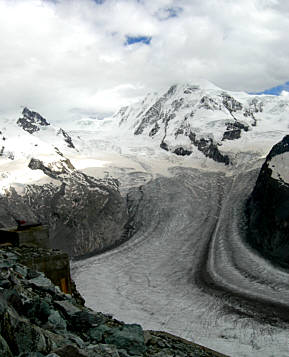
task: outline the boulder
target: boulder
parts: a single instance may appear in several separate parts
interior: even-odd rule
[[[116,345],[119,349],[123,349],[129,352],[129,354],[135,355],[142,354],[146,351],[144,340],[144,333],[140,325],[134,324],[126,325],[119,328],[114,329],[111,335],[105,338],[105,343]]]
[[[77,347],[73,345],[68,345],[63,347],[62,347],[54,351],[54,353],[60,357],[88,357],[88,355],[87,353],[82,351]]]

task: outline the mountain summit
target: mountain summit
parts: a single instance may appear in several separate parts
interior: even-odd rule
[[[36,112],[30,110],[26,107],[25,107],[22,112],[23,117],[18,119],[17,124],[25,130],[31,134],[35,132],[40,130],[40,126],[47,126],[51,125],[46,121],[46,119]]]
[[[274,141],[280,140],[280,133],[287,130],[287,121],[285,115],[289,107],[289,100],[282,97],[250,95],[243,92],[233,92],[225,91],[206,81],[201,81],[200,83],[194,84],[173,85],[162,94],[148,94],[141,102],[122,108],[114,115],[114,119],[118,121],[119,125],[128,131],[133,132],[135,136],[148,136],[163,149],[178,155],[192,155],[197,156],[204,155],[214,160],[228,165],[233,162],[231,152],[237,146],[231,141],[239,141],[243,146],[244,140],[256,143],[256,139],[265,140],[269,136]],[[278,126],[279,134],[275,133]]]

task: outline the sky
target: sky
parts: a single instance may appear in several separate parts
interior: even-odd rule
[[[134,102],[149,92],[159,91],[175,83],[190,82],[203,77],[226,90],[241,90],[251,92],[259,92],[287,83],[288,90],[289,70],[289,48],[288,44],[289,22],[289,0],[71,0],[0,0],[0,114],[20,111],[22,106],[27,106],[39,112],[51,121],[69,121],[82,116],[101,118],[111,114],[121,106]]]

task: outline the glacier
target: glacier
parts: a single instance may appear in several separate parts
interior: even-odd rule
[[[43,185],[54,182],[41,171],[29,169],[28,164],[32,157],[41,160],[46,164],[58,162],[64,157],[69,159],[74,167],[87,175],[103,179],[118,178],[120,193],[127,202],[131,228],[129,240],[113,250],[86,259],[72,261],[73,277],[88,306],[96,310],[113,314],[128,323],[137,322],[147,329],[164,330],[232,356],[288,356],[288,271],[276,268],[247,245],[244,239],[245,218],[243,214],[245,203],[253,189],[265,157],[273,145],[288,133],[289,102],[287,98],[224,91],[206,82],[172,86],[160,93],[149,94],[143,101],[122,109],[113,116],[75,130],[65,130],[75,147],[68,146],[64,135],[57,135],[60,129],[52,125],[43,127],[30,135],[9,119],[2,121],[0,132],[5,137],[3,154],[0,158],[1,179],[0,184],[2,192],[13,186],[21,193],[20,187],[29,184]],[[195,133],[195,140],[213,143],[223,156],[228,156],[230,163],[226,165],[201,151],[190,139],[190,132]],[[174,152],[181,147],[191,153],[182,156],[183,151]],[[158,113],[148,117],[147,112],[154,113],[155,108]],[[287,169],[279,174],[287,177]],[[228,132],[236,130],[235,138]],[[167,145],[167,150],[161,147],[162,142]],[[193,111],[193,116],[186,116]]]

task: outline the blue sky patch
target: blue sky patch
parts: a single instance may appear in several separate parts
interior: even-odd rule
[[[159,20],[164,21],[169,19],[172,18],[178,17],[179,15],[183,10],[181,7],[169,7],[167,8],[161,8],[157,11],[156,16],[157,16]]]
[[[174,7],[172,8],[166,8],[165,11],[166,15],[167,13],[167,18],[171,18],[176,17],[182,12],[182,8],[180,7]]]
[[[148,36],[126,36],[125,46],[126,45],[131,45],[137,43],[142,43],[148,45],[150,44],[152,37]]]
[[[250,94],[255,94],[259,95],[261,94],[276,95],[280,95],[283,90],[288,91],[289,91],[289,81],[285,83],[284,84],[267,89],[263,91],[257,92],[253,92]]]

